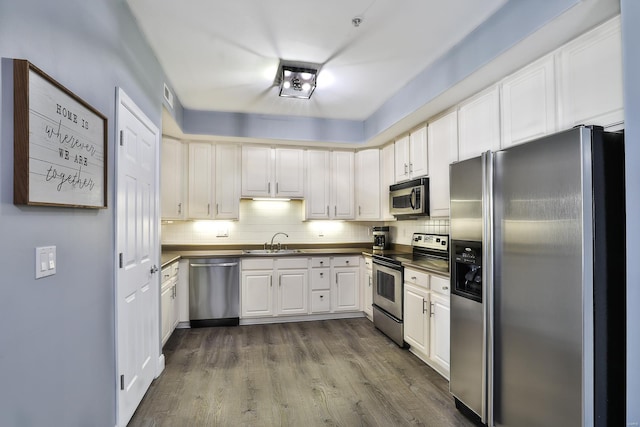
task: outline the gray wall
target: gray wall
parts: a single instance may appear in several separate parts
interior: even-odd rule
[[[636,242],[640,241],[640,190],[640,169],[637,165],[640,161],[640,82],[638,78],[640,74],[640,26],[640,3],[636,0],[621,0],[624,93],[625,125],[627,232],[627,324],[627,373],[627,420],[629,426],[640,426],[640,365],[640,310],[640,266],[635,255]]]
[[[163,75],[159,64],[141,35],[123,0],[58,0],[54,1],[22,0],[0,0],[0,54],[2,58],[0,100],[0,322],[0,426],[115,426],[114,270],[114,170],[115,88],[120,86],[160,128]],[[109,121],[108,210],[99,210],[13,206],[13,119],[12,66],[9,58],[26,58],[107,116]],[[34,247],[56,244],[58,263],[56,276],[34,280]]]

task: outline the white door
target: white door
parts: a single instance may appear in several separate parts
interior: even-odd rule
[[[116,248],[118,255],[116,259],[116,324],[118,425],[123,427],[127,424],[159,369],[160,363],[159,277],[157,272],[159,261],[158,223],[158,196],[157,192],[159,153],[159,131],[123,92],[119,90],[117,115],[120,144],[117,148],[117,176],[116,191],[117,195]]]

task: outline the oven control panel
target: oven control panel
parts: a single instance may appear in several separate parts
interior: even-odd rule
[[[412,246],[427,249],[444,251],[448,251],[449,245],[449,235],[441,235],[421,233],[414,233],[412,240]]]

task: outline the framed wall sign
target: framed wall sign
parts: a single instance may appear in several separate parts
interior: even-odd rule
[[[94,208],[107,208],[107,118],[77,96],[26,60],[14,60],[14,204]]]

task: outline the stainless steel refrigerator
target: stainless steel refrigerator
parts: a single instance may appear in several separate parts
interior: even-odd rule
[[[527,427],[532,426],[609,426],[625,424],[625,327],[625,251],[624,140],[622,133],[608,133],[597,127],[580,127],[451,165],[451,341],[450,390],[459,409],[471,418],[491,426]]]

